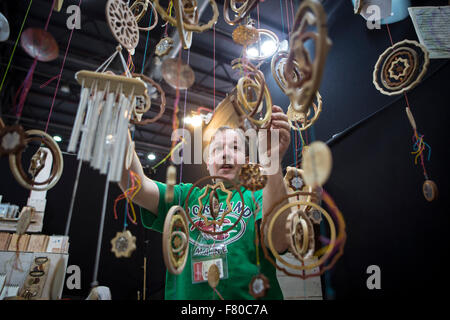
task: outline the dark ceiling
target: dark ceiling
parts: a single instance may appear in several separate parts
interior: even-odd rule
[[[48,133],[62,135],[61,150],[66,151],[79,100],[80,87],[73,76],[81,69],[95,70],[113,53],[117,44],[106,23],[105,12],[106,0],[81,0],[81,29],[74,30],[48,126]],[[188,61],[195,73],[195,84],[187,90],[186,103],[186,113],[201,106],[214,109],[214,102],[219,103],[236,83],[238,76],[230,67],[230,62],[241,55],[242,48],[234,43],[231,36],[234,27],[226,24],[223,18],[223,1],[217,1],[220,15],[214,31],[210,30],[194,35],[190,50],[182,50],[182,60]],[[167,104],[164,116],[156,123],[137,127],[135,136],[137,153],[143,158],[149,151],[157,153],[157,160],[162,158],[169,151],[172,128],[172,119],[175,100],[175,90],[168,86],[158,75],[157,58],[154,53],[156,45],[166,30],[163,19],[159,19],[158,26],[148,33],[148,46],[146,50],[147,32],[142,32],[133,60],[136,72],[143,72],[159,82],[166,93]],[[55,38],[59,46],[59,57],[51,62],[38,62],[31,87],[19,122],[26,128],[45,129],[57,84],[56,79],[43,88],[43,84],[60,73],[71,32],[65,24],[70,15],[66,11],[68,6],[80,4],[80,0],[65,0],[61,11],[52,13],[48,30]],[[19,43],[0,95],[1,109],[0,113],[6,123],[16,122],[13,99],[34,60],[21,48]],[[293,12],[298,5],[298,1],[288,0],[268,0],[261,2],[250,14],[259,24],[261,28],[267,28],[275,32],[281,40],[286,38],[288,27],[288,17],[292,24]],[[1,76],[4,74],[29,3],[28,0],[1,1],[0,10],[9,20],[11,32],[9,39],[0,43],[1,60],[0,64]],[[24,27],[44,28],[52,4],[52,0],[34,0]],[[209,21],[212,11],[208,5],[200,19],[202,23]],[[145,117],[155,115],[159,110],[159,102],[157,98],[153,103],[152,109]],[[184,96],[185,92],[181,92],[180,106],[180,120],[184,111]],[[177,34],[176,28],[168,25],[167,32],[170,37]],[[144,26],[151,20],[148,12],[139,25]],[[111,66],[112,70],[120,70],[120,63],[118,59]],[[162,6],[167,7],[169,1],[161,1]],[[214,83],[214,61],[216,66]]]

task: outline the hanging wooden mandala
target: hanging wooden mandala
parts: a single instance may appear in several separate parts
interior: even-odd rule
[[[183,270],[187,261],[189,244],[189,232],[188,223],[184,209],[180,206],[172,206],[169,210],[165,219],[162,238],[163,246],[163,256],[165,264],[169,272],[175,275],[180,274]]]
[[[137,47],[139,40],[139,28],[137,24],[136,19],[132,12],[125,1],[121,0],[108,0],[106,7],[106,16],[109,27],[114,37],[122,46],[131,51]]]
[[[115,255],[117,259],[122,257],[129,258],[136,249],[136,237],[132,235],[130,231],[127,230],[122,232],[117,232],[115,237],[110,241],[112,246],[111,250]]]
[[[426,72],[429,64],[429,54],[425,47],[416,41],[405,40],[395,44],[384,51],[378,59],[373,72],[373,82],[377,90],[386,95],[397,95],[408,91],[415,87],[421,80]]]

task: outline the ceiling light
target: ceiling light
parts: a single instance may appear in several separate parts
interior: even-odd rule
[[[194,115],[185,117],[184,119],[184,123],[189,124],[187,125],[192,125],[193,127],[197,127],[202,125],[203,121],[203,119],[201,115],[195,114]]]
[[[58,142],[58,143],[62,141],[62,137],[58,135],[54,135],[56,136],[53,136],[54,141]]]
[[[147,156],[148,160],[153,161],[156,159],[156,155],[153,153],[149,153]]]

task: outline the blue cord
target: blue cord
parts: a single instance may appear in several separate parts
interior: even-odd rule
[[[145,61],[147,50],[149,39],[149,34],[150,30],[148,31],[147,32],[147,36],[145,48],[143,60],[141,72],[141,75],[144,71]],[[153,14],[153,10],[151,10],[150,20],[149,23],[149,28],[151,25]]]

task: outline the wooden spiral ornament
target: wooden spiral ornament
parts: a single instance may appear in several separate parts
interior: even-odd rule
[[[22,157],[23,149],[16,153],[9,155],[9,163],[13,175],[20,185],[29,190],[44,191],[53,188],[59,180],[63,171],[63,159],[61,151],[58,145],[51,136],[44,132],[39,130],[29,130],[25,132],[25,142],[27,145],[34,140],[49,149],[53,158],[53,166],[49,178],[44,181],[38,182],[34,181],[35,176],[43,167],[43,163],[39,163],[40,168],[34,168],[32,172],[32,177],[30,178],[25,171],[22,165]],[[37,161],[42,159],[33,157],[32,161]]]
[[[244,69],[244,74],[238,81],[236,88],[236,97],[233,101],[237,111],[242,118],[247,119],[256,127],[260,128],[270,120],[272,112],[272,101],[269,89],[267,87],[263,73],[250,63],[239,58],[232,61],[232,69]],[[249,100],[252,91],[257,96],[256,100]],[[257,115],[263,110],[264,104],[266,109],[264,116]]]
[[[212,28],[217,21],[219,14],[217,5],[214,0],[208,0],[212,8],[213,14],[212,18],[205,24],[199,26],[198,6],[196,0],[173,0],[173,4],[175,11],[175,18],[168,15],[165,9],[161,7],[158,0],[154,0],[153,3],[155,7],[162,19],[177,27],[178,32],[183,45],[184,49],[189,49],[192,42],[192,32],[196,32],[201,33],[208,29]]]
[[[289,109],[288,116],[291,122],[292,128],[302,131],[310,127],[318,118],[322,109],[322,101],[318,92],[325,62],[332,41],[327,37],[326,15],[322,6],[317,0],[307,0],[302,3],[297,11],[292,34],[290,38],[290,48],[289,52],[279,52],[273,56],[271,66],[273,76],[281,89],[289,98],[291,103]],[[311,60],[311,55],[306,48],[305,43],[309,41],[314,41],[314,61]],[[299,126],[295,126],[295,122],[300,122]],[[314,98],[317,98],[317,103],[313,103]],[[312,27],[316,31],[310,31]]]
[[[142,31],[150,31],[156,27],[158,23],[158,15],[156,10],[153,4],[150,0],[137,0],[131,5],[130,9],[133,14],[138,24],[140,21],[144,16],[148,10],[148,6],[150,5],[153,12],[152,15],[153,19],[153,23],[151,26],[143,28],[144,27],[137,27]]]
[[[188,251],[189,243],[189,232],[188,223],[184,209],[180,206],[172,206],[169,210],[165,219],[162,238],[163,240],[163,256],[165,264],[169,272],[175,275],[180,274],[184,268],[187,260],[189,249]]]
[[[140,125],[146,125],[150,123],[154,123],[161,118],[165,111],[165,107],[166,103],[165,93],[159,84],[150,78],[143,74],[139,74],[133,73],[132,76],[140,79],[144,81],[148,87],[149,85],[155,87],[159,93],[160,99],[160,106],[159,113],[154,117],[141,120],[131,120],[132,123]],[[135,109],[135,112],[142,115],[150,109],[151,105],[151,99],[148,93],[148,88],[144,95],[145,103],[146,103],[144,108],[140,110]]]
[[[230,25],[234,25],[238,24],[244,20],[254,8],[260,0],[224,0],[223,13],[225,22]],[[230,15],[229,12],[231,8],[235,15],[234,19],[230,19]]]

